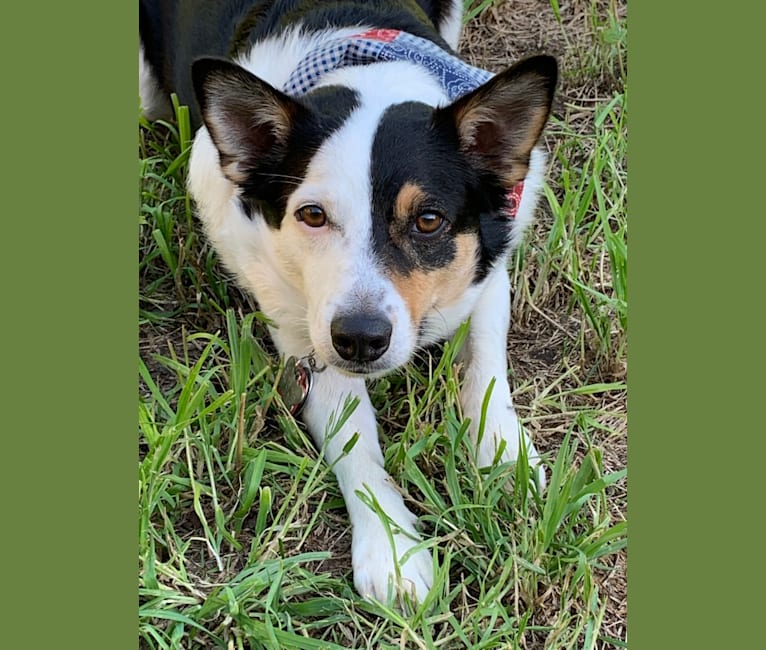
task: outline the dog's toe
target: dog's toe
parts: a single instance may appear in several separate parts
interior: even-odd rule
[[[401,603],[405,594],[412,601],[423,602],[433,583],[433,569],[431,552],[427,549],[418,550],[401,562],[403,555],[420,541],[404,535],[394,535],[395,549],[392,550],[385,532],[381,530],[380,535],[368,536],[355,541],[352,551],[353,557],[354,583],[357,590],[363,597],[371,597],[383,603],[397,601]],[[408,534],[414,536],[414,530]]]
[[[540,463],[539,459],[534,459],[538,464],[532,466],[533,471],[536,478],[539,492],[542,493],[546,489],[547,485],[547,475],[545,467]]]
[[[527,451],[527,457],[532,479],[536,484],[540,495],[544,491],[547,485],[547,479],[546,470],[541,458],[528,436],[524,433],[523,438]],[[480,447],[477,459],[478,467],[489,467],[493,465],[498,443],[494,444],[484,444]],[[506,443],[504,451],[498,463],[518,462],[518,441],[506,438]],[[512,484],[508,484],[508,489],[512,489]]]

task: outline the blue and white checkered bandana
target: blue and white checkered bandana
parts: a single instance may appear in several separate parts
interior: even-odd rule
[[[311,90],[327,72],[344,67],[386,61],[410,61],[426,69],[443,87],[451,100],[457,99],[490,79],[494,74],[465,63],[430,41],[398,30],[382,29],[373,29],[366,32],[330,41],[305,56],[282,88],[288,95],[299,96]]]

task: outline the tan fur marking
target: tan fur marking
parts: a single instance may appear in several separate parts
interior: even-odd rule
[[[424,190],[416,184],[411,182],[406,182],[402,187],[397,195],[394,207],[394,216],[397,221],[407,223],[423,204],[427,196]]]
[[[537,143],[548,119],[548,110],[544,107],[537,107],[530,112],[529,123],[525,125],[525,130],[519,135],[523,136],[521,140],[515,144],[514,151],[519,151],[528,156],[532,149]]]
[[[457,112],[457,121],[460,140],[466,144],[471,143],[474,139],[478,124],[485,122],[493,122],[496,118],[495,114],[491,109],[480,106],[471,106],[470,104],[462,110]]]
[[[406,304],[413,321],[417,327],[430,309],[446,306],[458,300],[471,283],[475,271],[478,252],[478,240],[475,234],[461,234],[456,237],[456,253],[452,262],[446,267],[429,271],[415,270],[408,275],[394,274],[391,279],[396,289]]]
[[[281,102],[270,96],[264,104],[258,107],[254,116],[256,123],[263,124],[270,124],[275,134],[279,140],[285,139],[289,133],[292,124],[293,116],[291,111]]]

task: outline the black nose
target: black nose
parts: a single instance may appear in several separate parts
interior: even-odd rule
[[[336,317],[331,324],[331,336],[334,348],[343,359],[350,361],[368,362],[376,360],[384,354],[389,346],[392,329],[391,323],[385,318],[379,315],[354,314]]]

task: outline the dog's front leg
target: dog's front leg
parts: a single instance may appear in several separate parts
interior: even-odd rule
[[[383,602],[387,601],[390,578],[393,586],[392,596],[403,590],[422,602],[433,582],[431,552],[419,549],[402,563],[402,555],[421,541],[414,527],[415,517],[405,505],[402,497],[384,467],[384,461],[378,439],[374,411],[362,379],[344,376],[330,366],[314,375],[314,384],[304,408],[303,419],[319,447],[324,447],[326,460],[333,468],[346,504],[352,526],[352,561],[355,587],[362,596],[371,596]],[[393,549],[382,518],[362,500],[358,493],[374,499],[389,519],[390,530],[393,534]],[[336,432],[333,427],[349,398],[360,400],[352,414]],[[350,451],[345,449],[356,433],[358,437]]]
[[[510,321],[510,285],[506,269],[499,265],[491,274],[471,316],[470,328],[461,356],[464,366],[464,374],[460,397],[464,416],[471,419],[470,434],[476,450],[478,467],[491,466],[502,442],[506,443],[499,462],[515,461],[518,456],[520,441],[525,445],[530,466],[536,468],[540,488],[545,486],[545,474],[538,453],[520,424],[513,406],[508,378],[508,367],[506,353],[507,337]],[[488,390],[494,379],[494,383],[487,403],[483,431],[480,427],[483,405]]]

